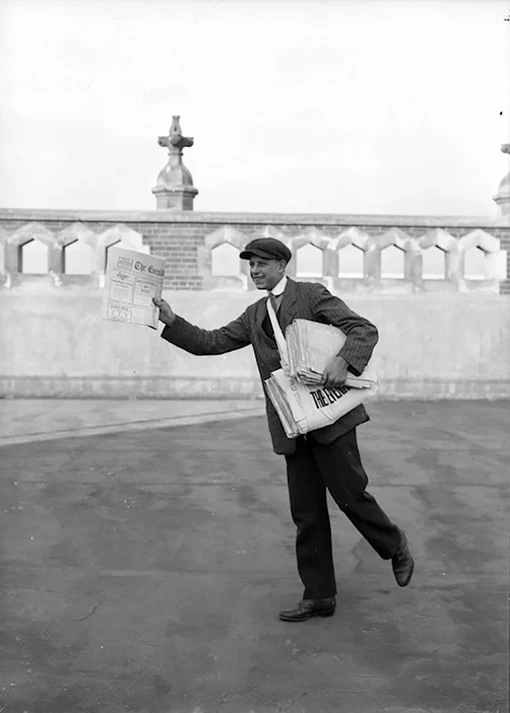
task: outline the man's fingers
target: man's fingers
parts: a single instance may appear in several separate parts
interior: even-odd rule
[[[171,311],[170,305],[163,299],[154,297],[156,298],[153,298],[153,302],[160,310],[165,311]]]
[[[328,388],[338,388],[344,385],[345,381],[339,378],[331,377],[325,373],[324,373],[323,377],[322,386]]]
[[[325,374],[324,376],[322,385],[327,388],[330,388],[335,386],[334,380],[330,376]]]

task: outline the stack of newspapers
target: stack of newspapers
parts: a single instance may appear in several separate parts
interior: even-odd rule
[[[336,388],[322,386],[324,370],[329,361],[338,354],[346,340],[346,336],[336,327],[302,319],[297,319],[286,329],[286,353],[282,354],[280,348],[282,368],[272,373],[270,378],[265,382],[268,393],[288,437],[292,438],[331,424],[376,393],[378,389],[377,378],[369,363],[363,373],[359,376],[349,373],[344,386]]]
[[[303,319],[296,319],[286,330],[288,374],[304,384],[319,385],[323,382],[323,376],[326,366],[334,356],[338,355],[346,340],[346,336],[339,328],[329,325]],[[356,376],[349,373],[347,385],[357,388],[369,388],[375,380],[375,376],[369,364],[361,376]]]

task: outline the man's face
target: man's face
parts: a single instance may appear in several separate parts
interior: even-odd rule
[[[257,289],[262,290],[270,290],[281,280],[285,272],[286,264],[284,260],[271,259],[266,259],[256,256],[252,256],[249,262],[251,277]]]

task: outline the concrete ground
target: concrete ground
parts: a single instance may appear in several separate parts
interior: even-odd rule
[[[508,710],[508,480],[510,417],[508,402],[374,402],[369,409],[373,420],[358,430],[361,452],[371,480],[371,489],[389,515],[406,530],[418,565],[410,587],[401,589],[394,583],[389,563],[381,561],[340,512],[331,508],[339,593],[336,616],[297,624],[281,623],[277,610],[298,601],[302,592],[294,562],[294,529],[289,516],[283,459],[272,454],[260,402],[214,402],[2,401],[0,455],[2,473],[1,646],[0,713],[453,713],[502,713]]]

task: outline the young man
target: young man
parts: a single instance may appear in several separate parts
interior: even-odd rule
[[[315,616],[330,616],[334,614],[337,594],[333,561],[330,523],[326,495],[327,489],[339,507],[382,558],[391,560],[396,581],[401,586],[408,586],[415,566],[404,533],[389,519],[366,489],[368,479],[361,462],[356,439],[356,427],[370,419],[364,407],[360,405],[331,425],[294,439],[287,438],[274,407],[266,394],[268,424],[275,452],[285,456],[292,518],[297,528],[296,552],[298,570],[304,586],[303,598],[295,608],[280,611],[282,621],[303,621]],[[285,276],[286,267],[292,256],[288,248],[280,241],[269,237],[252,240],[240,255],[241,259],[249,260],[251,278],[258,289],[267,293],[262,299],[249,306],[241,316],[220,329],[210,330],[200,329],[175,314],[165,300],[153,300],[160,310],[159,318],[165,325],[161,337],[194,355],[220,354],[252,345],[261,379],[266,380],[280,365],[279,355],[267,309],[267,300],[271,299],[283,332],[296,317],[336,325],[347,337],[339,353],[327,366],[324,377],[324,386],[339,387],[344,384],[348,371],[361,375],[378,340],[377,328],[366,319],[351,311],[345,303],[320,284],[293,281]]]

